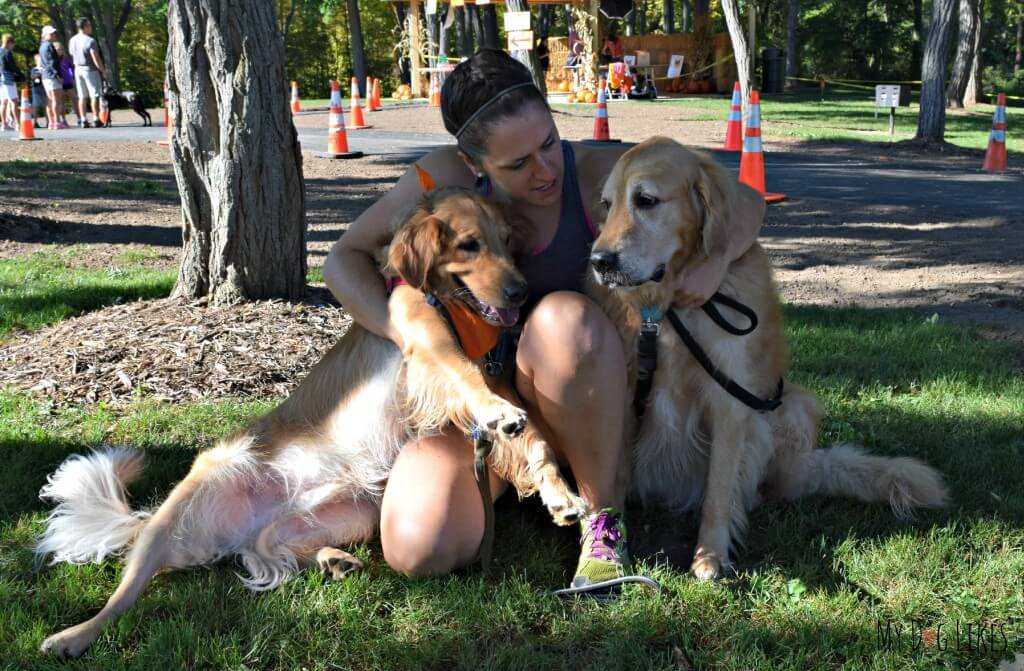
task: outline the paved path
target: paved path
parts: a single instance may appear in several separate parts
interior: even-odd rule
[[[1024,177],[1019,174],[997,174],[953,169],[943,170],[913,165],[897,166],[894,161],[883,164],[859,159],[829,158],[782,152],[766,154],[767,187],[771,191],[784,193],[793,198],[811,198],[833,200],[883,207],[911,208],[937,212],[946,217],[997,216],[1013,220],[1024,218]],[[434,133],[414,133],[369,129],[348,132],[350,150],[371,154],[413,158],[434,148],[452,143],[451,136]],[[105,129],[79,129],[67,131],[36,130],[37,135],[48,141],[60,140],[111,141],[157,141],[165,138],[165,128],[159,125],[148,128],[124,125]],[[326,132],[320,129],[298,128],[302,149],[309,151],[324,151],[326,147]],[[713,152],[715,156],[733,172],[738,172],[739,153]]]

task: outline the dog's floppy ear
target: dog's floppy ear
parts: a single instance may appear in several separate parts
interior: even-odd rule
[[[424,289],[433,268],[443,249],[447,227],[444,221],[435,215],[423,212],[400,228],[391,243],[388,256],[388,266],[408,284],[418,289]]]
[[[759,221],[763,219],[765,206],[763,197],[755,190],[736,182],[718,163],[708,156],[700,156],[700,173],[694,188],[696,196],[703,210],[701,237],[703,252],[708,256],[719,256],[727,252],[729,239],[738,232],[746,231],[752,228],[747,222],[755,220]]]

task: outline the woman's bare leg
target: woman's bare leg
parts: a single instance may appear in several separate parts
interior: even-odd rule
[[[625,360],[617,330],[597,305],[581,294],[570,292],[555,292],[543,298],[533,311],[524,328],[517,355],[517,389],[525,402],[530,416],[547,436],[554,449],[566,459],[576,480],[580,494],[593,510],[609,507],[621,508],[625,493],[622,469],[629,466],[623,459],[623,429],[627,404]]]
[[[484,512],[473,470],[473,447],[465,437],[456,431],[450,430],[442,435],[411,443],[403,447],[392,469],[383,496],[381,512],[381,542],[385,560],[394,570],[410,575],[442,575],[475,561],[484,532]],[[496,499],[504,491],[506,484],[491,473],[491,491]]]

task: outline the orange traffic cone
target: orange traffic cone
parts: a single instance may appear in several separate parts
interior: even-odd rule
[[[335,80],[331,80],[331,96],[328,131],[327,152],[315,152],[316,156],[325,158],[338,159],[358,158],[363,156],[363,152],[353,152],[349,150],[341,100],[339,83]]]
[[[23,88],[21,97],[20,126],[18,141],[34,141],[43,139],[35,137],[32,109],[30,99],[29,88]]]
[[[597,106],[595,110],[592,138],[595,141],[610,141],[610,132],[608,118],[606,91],[605,93],[606,79],[601,79],[598,88]]]
[[[739,173],[739,181],[756,189],[763,194],[767,203],[781,202],[786,197],[782,194],[766,193],[765,186],[765,171],[761,140],[759,92],[753,89],[750,95],[748,117],[744,140]]]
[[[983,165],[983,171],[1005,171],[1007,167],[1007,162],[1005,138],[1006,124],[1006,97],[1005,93],[998,93],[996,107],[993,116],[993,120],[989,143]]]
[[[365,112],[372,112],[377,110],[376,103],[376,99],[374,95],[374,78],[367,75],[365,91],[366,91],[365,108]]]
[[[366,124],[360,100],[360,94],[356,77],[351,77],[351,112],[352,124],[351,129],[356,130],[372,128],[372,126]]]
[[[429,107],[441,107],[441,92],[436,73],[432,73],[430,81],[429,98]]]
[[[299,87],[297,81],[291,81],[291,111],[293,114],[297,114],[301,112],[301,108],[299,94]]]
[[[157,144],[170,146],[172,140],[173,132],[172,115],[171,117],[170,107],[169,88],[166,82],[164,88],[164,104],[165,118],[166,140],[157,141]]]
[[[726,151],[741,151],[743,147],[742,134],[742,119],[741,108],[742,104],[740,84],[737,80],[734,85],[730,110],[727,122],[727,132],[723,149]]]
[[[380,80],[374,77],[373,84],[373,111],[379,111],[383,109],[381,94]]]
[[[101,126],[106,127],[110,126],[110,114],[109,105],[104,97],[100,97],[100,115],[99,117]]]

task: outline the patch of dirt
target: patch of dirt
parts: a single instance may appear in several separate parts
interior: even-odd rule
[[[265,301],[229,306],[215,306],[173,299],[134,302],[98,310],[34,332],[18,334],[0,349],[0,388],[8,385],[47,397],[59,404],[107,402],[115,406],[125,405],[138,395],[174,402],[227,397],[283,398],[349,327],[350,318],[321,290],[304,302]]]

